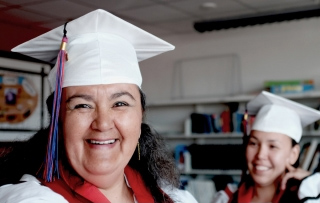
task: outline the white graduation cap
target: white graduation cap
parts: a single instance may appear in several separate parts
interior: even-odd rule
[[[79,86],[100,84],[129,83],[135,84],[141,87],[142,79],[138,63],[139,62],[167,51],[173,50],[174,46],[151,34],[119,18],[104,10],[99,9],[89,13],[70,22],[66,26],[68,41],[66,50],[68,54],[68,60],[64,65],[65,69],[62,87],[73,86]],[[60,49],[61,40],[63,35],[64,26],[63,25],[22,44],[12,49],[12,51],[17,52],[45,61],[55,63],[58,54]],[[51,90],[55,91],[56,73],[56,67],[49,73],[49,78]]]
[[[250,101],[247,105],[248,115],[256,115],[252,126],[250,130],[257,130],[267,132],[274,132],[284,134],[292,138],[298,143],[300,140],[302,135],[303,127],[305,127],[320,119],[320,111],[311,108],[301,104],[279,96],[273,94],[265,91],[262,91],[259,95]]]

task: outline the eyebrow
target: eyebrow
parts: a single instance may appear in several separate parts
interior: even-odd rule
[[[67,103],[76,98],[80,98],[84,99],[88,101],[93,101],[93,99],[90,95],[84,94],[77,94],[73,95],[66,100]],[[115,99],[125,95],[129,96],[131,99],[135,100],[135,98],[130,93],[126,91],[122,91],[122,92],[115,93],[111,95],[110,99]]]
[[[267,142],[281,142],[279,140],[273,139],[268,139]],[[258,141],[260,140],[256,137],[252,135],[249,139],[253,139]]]
[[[67,103],[76,98],[80,98],[84,99],[88,101],[93,101],[93,99],[90,95],[82,94],[77,94],[73,95],[66,100]]]
[[[132,95],[131,93],[130,95],[130,93],[126,91],[122,91],[122,92],[115,93],[111,95],[110,99],[115,99],[125,95],[130,97],[131,99],[135,100],[135,99]]]
[[[276,142],[281,143],[281,141],[272,139],[271,139],[267,141],[270,142]]]

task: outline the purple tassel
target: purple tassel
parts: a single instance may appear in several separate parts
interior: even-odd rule
[[[64,36],[62,40],[61,47],[58,55],[57,62],[56,85],[54,94],[54,98],[51,117],[50,131],[45,162],[43,174],[43,179],[48,182],[52,182],[55,177],[59,178],[58,147],[58,134],[59,136],[58,127],[59,114],[60,108],[62,88],[62,84],[64,73],[64,66],[67,55],[66,52],[66,46],[68,39],[66,36],[66,31],[64,28]]]

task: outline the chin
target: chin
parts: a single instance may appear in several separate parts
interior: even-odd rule
[[[270,180],[270,178],[266,177],[262,178],[258,178],[257,177],[253,178],[254,181],[256,186],[263,187],[269,186],[273,184],[274,181]]]
[[[110,185],[111,184],[107,184],[111,182],[107,180],[109,179],[102,177],[104,176],[91,176],[90,178],[86,179],[85,180],[98,188],[102,189],[105,188],[109,187]]]
[[[102,166],[98,167],[95,167],[91,168],[89,167],[84,171],[84,175],[85,174],[89,176],[101,176],[108,175],[114,173],[117,169],[109,165],[103,167]]]

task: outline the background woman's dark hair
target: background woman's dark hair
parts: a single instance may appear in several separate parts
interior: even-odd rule
[[[170,198],[162,193],[160,187],[163,184],[167,184],[178,187],[179,183],[179,174],[177,169],[176,169],[173,157],[168,151],[163,138],[154,131],[146,124],[142,122],[141,127],[141,135],[139,140],[140,148],[140,159],[139,161],[137,149],[128,164],[140,173],[146,185],[149,189],[156,202],[173,202]],[[23,174],[30,174],[36,176],[44,161],[45,157],[49,131],[48,128],[36,133],[31,139],[26,142],[21,143],[17,142],[12,144],[11,148],[8,148],[9,152],[4,156],[0,158],[0,184],[4,184],[18,182]],[[62,160],[65,167],[69,169],[71,173],[76,173],[70,166],[66,157],[63,145],[59,143],[59,156]],[[144,93],[139,88],[141,99],[141,104],[144,112],[146,108],[146,101]],[[51,110],[53,94],[47,98],[47,106],[49,113]]]

